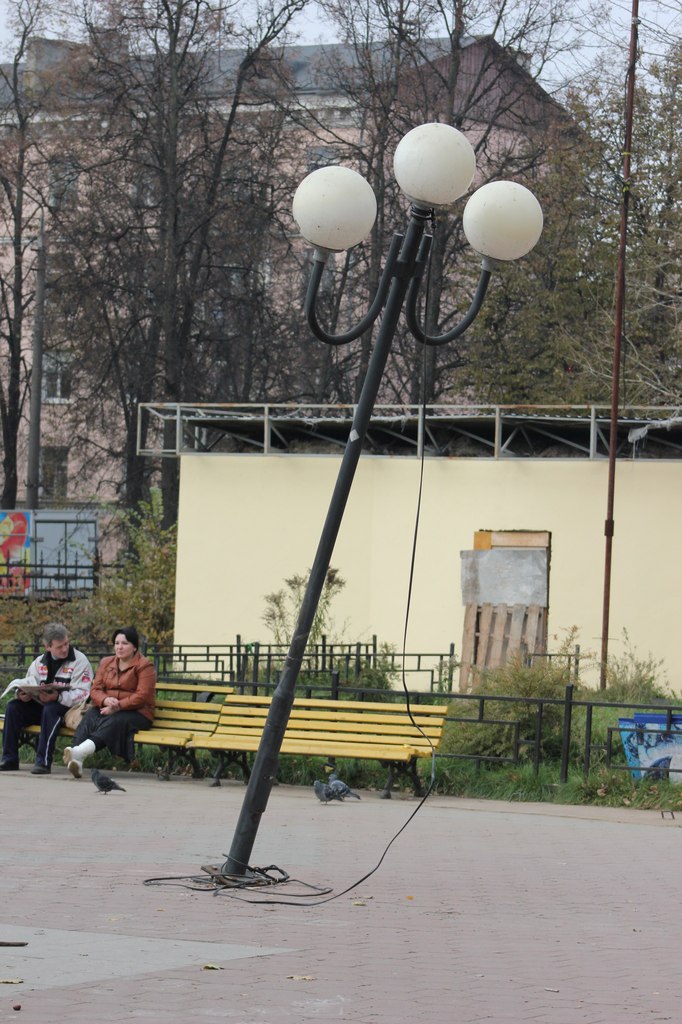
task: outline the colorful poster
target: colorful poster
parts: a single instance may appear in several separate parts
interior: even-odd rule
[[[666,715],[653,713],[636,713],[633,718],[619,719],[619,727],[627,762],[631,768],[633,778],[667,778],[676,783],[682,783],[682,716],[673,715],[670,723]]]
[[[26,593],[30,590],[31,520],[31,512],[0,512],[0,591]]]

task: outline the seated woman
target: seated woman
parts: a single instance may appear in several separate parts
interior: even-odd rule
[[[115,629],[113,640],[115,654],[101,660],[90,690],[90,707],[74,734],[74,745],[64,749],[64,762],[75,779],[81,778],[84,760],[95,752],[106,747],[114,754],[129,762],[133,756],[133,736],[138,730],[150,728],[154,719],[156,676],[153,664],[139,652],[139,636],[134,626]]]

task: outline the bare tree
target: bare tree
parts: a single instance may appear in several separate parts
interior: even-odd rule
[[[267,389],[273,375],[269,351],[252,346],[273,323],[266,303],[260,301],[268,276],[269,240],[279,198],[271,186],[273,151],[281,137],[283,115],[265,103],[273,47],[305,0],[290,0],[258,9],[249,27],[237,28],[234,8],[219,12],[205,0],[176,0],[172,3],[95,4],[87,13],[88,40],[78,65],[70,68],[71,160],[78,172],[77,201],[56,211],[62,240],[59,282],[53,301],[59,302],[92,399],[103,396],[96,413],[102,426],[111,420],[116,403],[123,411],[124,429],[116,444],[125,459],[124,500],[133,505],[144,495],[149,471],[135,460],[136,408],[140,401],[196,401],[219,397],[250,399]],[[167,520],[176,518],[177,464],[167,459],[160,468]]]
[[[30,39],[50,10],[39,0],[21,1],[13,9],[17,35],[12,60],[0,66],[0,131],[3,137],[0,152],[0,232],[8,241],[9,251],[0,251],[0,421],[3,445],[2,463],[3,475],[0,508],[15,508],[19,483],[18,464],[18,446],[22,416],[30,375],[24,359],[27,342],[27,328],[31,323],[29,314],[34,295],[34,271],[35,255],[31,247],[38,233],[39,221],[35,143],[40,104],[30,89],[30,70],[24,71]]]
[[[579,26],[565,0],[544,0],[540,3],[475,3],[459,0],[452,4],[382,0],[355,0],[341,4],[332,1],[324,6],[336,21],[346,43],[338,52],[330,74],[337,94],[346,97],[350,123],[330,124],[326,110],[301,110],[301,121],[323,143],[357,166],[375,188],[381,213],[370,240],[353,255],[354,275],[347,275],[348,260],[338,275],[337,286],[358,286],[353,305],[360,308],[377,280],[388,225],[401,226],[406,203],[393,186],[389,163],[399,139],[411,126],[431,120],[446,121],[466,133],[475,148],[478,164],[477,185],[496,177],[512,177],[531,184],[545,175],[549,155],[548,146],[570,146],[573,141],[566,112],[538,85],[538,77],[548,61],[571,45],[591,15],[583,10]],[[477,260],[465,257],[460,215],[444,211],[435,219],[425,315],[431,330],[453,324],[470,297],[477,275]],[[416,355],[412,339],[399,334],[386,380],[386,398],[399,401],[434,400],[452,395],[457,375],[469,358],[464,347],[431,348]],[[352,369],[356,392],[364,373],[370,341],[366,336],[357,345]]]

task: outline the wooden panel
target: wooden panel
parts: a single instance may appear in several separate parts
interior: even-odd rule
[[[524,639],[529,654],[537,653],[538,648],[538,632],[540,621],[541,608],[537,605],[529,606]]]
[[[507,658],[519,651],[523,635],[526,612],[526,606],[519,604],[513,606],[509,631],[507,650]]]
[[[470,669],[474,659],[476,643],[476,623],[478,612],[477,606],[474,603],[466,606],[464,622],[459,687],[460,692],[467,692],[469,683]]]
[[[475,662],[478,668],[484,668],[488,663],[491,627],[493,622],[495,609],[492,604],[487,603],[482,605],[480,610]]]
[[[506,646],[505,641],[507,625],[507,604],[501,604],[495,607],[495,618],[493,630],[492,644],[487,659],[486,666],[494,668],[504,664],[504,656],[506,652]]]
[[[548,548],[550,545],[550,536],[549,532],[514,531],[493,531],[491,534],[491,547],[496,548],[502,547],[505,548]]]
[[[474,541],[473,550],[490,550],[492,543],[492,533],[489,531],[476,531],[474,535]]]

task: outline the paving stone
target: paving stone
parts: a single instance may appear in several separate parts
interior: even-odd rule
[[[21,985],[0,985],[0,1021],[11,1015],[25,1024],[65,1019],[74,1024],[162,1021],[166,1024],[220,1020],[233,1024],[350,1021],[354,1024],[407,1024],[436,1021],[454,1024],[632,1024],[680,1019],[678,879],[681,837],[677,823],[654,812],[431,798],[392,846],[378,870],[346,894],[314,907],[291,895],[301,883],[250,894],[196,892],[176,884],[145,885],[152,877],[178,882],[202,876],[201,865],[224,863],[245,791],[239,782],[211,788],[205,781],[125,775],[126,793],[104,796],[58,769],[49,777],[31,777],[28,771],[0,777],[2,815],[0,941],[27,940],[27,947],[0,947],[0,979],[22,978]],[[273,791],[254,846],[253,864],[275,864],[300,881],[340,893],[376,866],[384,850],[416,805],[410,797],[381,801],[376,793],[362,793],[363,801],[322,806],[308,789],[280,786]]]

